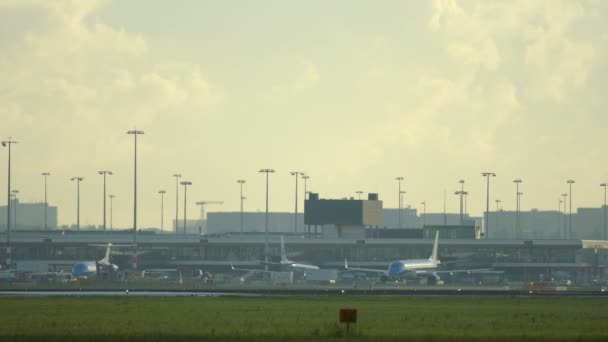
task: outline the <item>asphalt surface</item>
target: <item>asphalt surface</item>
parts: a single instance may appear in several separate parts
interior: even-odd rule
[[[433,289],[376,289],[372,290],[366,289],[283,289],[220,289],[216,290],[212,289],[186,291],[178,290],[92,290],[0,290],[0,296],[165,296],[169,297],[180,296],[296,296],[341,296],[345,295],[364,296],[374,295],[389,296],[558,296],[608,297],[608,291],[592,290],[559,291],[539,290],[509,290]]]

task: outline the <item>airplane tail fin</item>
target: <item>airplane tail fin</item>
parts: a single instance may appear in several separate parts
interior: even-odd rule
[[[112,243],[108,243],[106,247],[106,251],[105,255],[103,259],[99,261],[99,263],[104,264],[110,264],[110,259]]]
[[[284,238],[281,234],[281,262],[288,262],[287,254],[285,248]]]
[[[436,264],[439,263],[438,260],[438,246],[439,232],[437,229],[433,248],[432,253],[429,259],[432,262]]]

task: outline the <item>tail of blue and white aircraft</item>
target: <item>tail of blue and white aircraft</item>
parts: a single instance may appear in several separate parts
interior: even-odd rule
[[[434,265],[436,265],[440,263],[440,262],[438,259],[438,247],[439,231],[436,231],[436,234],[434,243],[431,256],[429,257],[429,261]]]
[[[279,261],[283,264],[287,264],[292,262],[288,259],[286,250],[285,247],[284,238],[281,234],[281,261]]]
[[[106,247],[106,251],[104,256],[105,257],[98,261],[99,264],[104,265],[110,265],[111,263],[111,253],[112,243],[109,243],[105,245],[91,245],[89,246],[102,247]]]

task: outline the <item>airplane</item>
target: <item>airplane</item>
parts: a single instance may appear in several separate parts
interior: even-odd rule
[[[299,263],[289,260],[288,257],[285,246],[284,238],[285,237],[281,236],[281,258],[280,262],[268,262],[262,261],[262,263],[274,264],[279,265],[283,268],[288,269],[294,271],[318,270],[320,268],[315,265]],[[236,268],[231,264],[232,270],[241,271],[265,272],[264,270],[250,269],[240,269]]]
[[[320,268],[316,265],[297,263],[288,259],[283,236],[281,236],[281,260],[278,264],[299,270],[316,270]]]
[[[89,245],[91,246],[102,247],[106,247],[105,257],[98,261],[87,261],[76,263],[73,267],[72,272],[72,276],[78,279],[86,279],[97,276],[98,274],[105,273],[115,274],[119,268],[117,265],[111,263],[111,251],[112,247],[128,247],[131,245],[113,245],[111,242],[106,245]]]
[[[398,260],[391,262],[387,270],[360,268],[349,267],[345,258],[345,269],[349,270],[376,273],[380,273],[380,279],[383,283],[389,280],[397,281],[400,280],[413,280],[426,278],[428,284],[436,284],[440,279],[439,274],[448,274],[479,271],[487,271],[490,269],[460,270],[436,270],[441,263],[438,257],[438,248],[439,232],[437,230],[431,256],[427,259],[416,259]]]

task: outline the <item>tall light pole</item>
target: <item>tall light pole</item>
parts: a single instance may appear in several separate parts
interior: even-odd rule
[[[420,205],[423,205],[423,228],[426,224],[426,201],[424,201],[420,203],[422,204]]]
[[[183,233],[186,234],[186,230],[187,218],[186,214],[187,212],[187,186],[192,185],[192,182],[188,181],[183,181],[179,183],[184,186],[184,210],[183,229]]]
[[[576,183],[574,182],[576,181],[569,179],[571,180],[567,180],[567,182],[569,185],[569,227],[568,232],[569,238],[572,238],[572,184]]]
[[[467,206],[467,200],[468,192],[466,191],[463,192],[464,206],[464,216],[466,217],[468,215]]]
[[[163,232],[164,228],[164,196],[166,192],[165,190],[159,190],[158,192],[161,196],[161,224],[160,222],[161,233]]]
[[[44,230],[48,230],[47,215],[48,202],[47,195],[47,176],[51,175],[50,174],[49,172],[44,172],[41,174],[44,178]]]
[[[80,182],[84,180],[84,177],[73,177],[69,180],[74,181],[76,181],[77,187],[77,231],[80,232],[80,186]]]
[[[309,177],[310,179],[309,175],[305,174],[301,176],[304,181],[304,201],[306,201],[309,191],[307,189],[307,184]],[[310,225],[307,225],[307,237],[310,237]]]
[[[561,196],[563,197],[564,209],[564,216],[563,225],[564,231],[563,229],[565,239],[569,239],[568,238],[566,223],[566,216],[565,218],[566,210],[566,202],[568,194],[567,193],[563,193]]]
[[[179,183],[179,178],[183,176],[180,174],[174,174],[173,177],[175,177],[176,185],[176,202],[175,221],[175,233],[178,234],[178,213],[179,205],[178,201]]]
[[[499,205],[501,202],[500,198],[495,200],[496,204],[496,224],[497,230],[499,227]]]
[[[489,237],[488,235],[489,225],[489,196],[490,198],[489,191],[490,177],[495,177],[496,175],[495,173],[489,172],[484,172],[483,171],[482,176],[486,177],[487,181],[487,185],[486,194],[487,195],[486,202],[486,208],[485,227],[485,231],[486,239],[490,238]]]
[[[519,212],[518,210],[517,221],[517,230],[518,238],[522,238],[522,234],[520,222],[520,217]],[[520,208],[521,208],[521,198],[523,194],[523,192],[518,192],[517,195],[517,207]]]
[[[134,204],[133,227],[133,235],[134,253],[134,257],[133,268],[137,270],[137,136],[145,134],[143,131],[134,129],[127,132],[127,134],[130,134],[134,136]]]
[[[400,191],[400,200],[402,204],[402,210],[405,205],[404,202],[404,196],[406,193],[406,191],[402,191],[404,190]],[[403,221],[402,219],[402,223],[403,225]],[[401,213],[400,216],[402,216]]]
[[[106,175],[113,175],[112,171],[102,170],[103,171],[98,171],[98,174],[103,175],[103,228],[104,232],[105,232],[107,228],[106,221],[106,216],[107,218],[106,211]]]
[[[270,173],[274,173],[276,171],[273,169],[262,169],[258,171],[261,173],[265,173],[266,175],[266,202],[265,225],[265,253],[264,251],[266,264],[265,269],[267,272],[268,268],[269,249],[268,242],[268,224],[269,202],[269,175]]]
[[[465,182],[462,178],[459,182],[461,186],[460,192],[457,194],[459,194],[460,206],[460,224],[462,227],[464,218],[463,207],[463,202],[464,188],[464,184]]]
[[[515,227],[516,233],[516,238],[517,240],[520,233],[520,215],[519,196],[519,184],[523,182],[521,179],[516,179],[512,181],[516,184],[516,229]]]
[[[246,180],[242,179],[240,179],[236,181],[240,186],[240,233],[243,234],[244,230],[244,202],[243,191],[243,187],[246,182]]]
[[[15,231],[17,228],[17,212],[18,200],[18,196],[19,190],[15,189],[11,191],[13,196],[14,206],[14,219],[13,223]]]
[[[1,142],[2,146],[8,147],[8,179],[7,198],[8,202],[7,205],[7,234],[6,257],[6,265],[8,270],[12,267],[11,252],[11,242],[10,237],[11,228],[10,230],[11,214],[11,208],[10,204],[11,198],[11,145],[19,142],[13,141],[10,136],[9,139]]]
[[[604,217],[603,220],[604,226],[604,230],[603,239],[606,240],[607,238],[607,221],[606,223],[607,215],[606,211],[607,201],[607,191],[608,183],[603,183],[599,185],[603,187],[604,187],[604,198],[603,213]]]
[[[363,191],[356,191],[356,192],[358,195],[358,200],[361,200],[361,196],[363,193]]]
[[[115,197],[115,195],[111,194],[108,196],[110,199],[110,229],[112,232],[113,228],[113,200]]]
[[[298,210],[298,178],[300,175],[304,175],[304,172],[300,171],[294,171],[289,173],[294,176],[295,176],[295,206],[294,227],[294,232],[297,233],[298,219],[297,220]]]
[[[401,215],[402,203],[401,183],[404,179],[404,177],[399,176],[394,179],[398,181],[398,222],[399,228],[402,228],[402,217]]]

